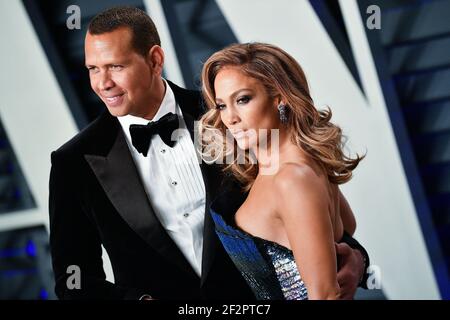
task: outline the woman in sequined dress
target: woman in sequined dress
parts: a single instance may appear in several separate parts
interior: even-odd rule
[[[201,119],[200,126],[203,159],[224,162],[224,171],[234,178],[242,189],[230,188],[214,201],[209,209],[216,226],[216,232],[229,255],[246,280],[258,299],[337,299],[341,293],[337,278],[337,262],[335,244],[355,232],[356,222],[349,206],[338,186],[350,180],[352,172],[363,157],[352,158],[344,155],[341,129],[331,122],[331,109],[319,111],[313,105],[306,78],[299,64],[288,54],[276,46],[259,43],[233,45],[213,54],[204,65],[202,73],[202,91],[209,110]]]

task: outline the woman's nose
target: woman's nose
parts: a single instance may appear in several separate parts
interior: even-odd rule
[[[223,117],[224,122],[228,125],[234,125],[240,121],[239,115],[232,109],[234,108],[227,108],[225,111],[225,117]]]

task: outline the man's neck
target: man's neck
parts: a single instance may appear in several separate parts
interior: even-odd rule
[[[166,86],[166,81],[164,81],[160,76],[155,82],[154,89],[153,87],[154,92],[157,92],[157,95],[154,96],[154,101],[150,102],[149,106],[151,111],[151,112],[142,117],[148,120],[152,120],[157,113],[161,105],[165,95],[167,89]]]

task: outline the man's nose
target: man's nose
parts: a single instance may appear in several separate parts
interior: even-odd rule
[[[101,76],[99,83],[99,89],[102,91],[107,91],[114,87],[114,82],[111,78],[109,72],[102,72]]]

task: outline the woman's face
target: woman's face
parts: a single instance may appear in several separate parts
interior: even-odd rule
[[[214,86],[216,97],[216,104],[217,108],[220,112],[221,120],[236,140],[239,147],[244,150],[256,147],[264,136],[266,138],[266,131],[259,129],[268,129],[269,134],[271,129],[278,129],[280,124],[277,107],[278,103],[277,99],[271,98],[268,94],[263,84],[258,80],[245,75],[236,67],[225,67],[219,71],[215,79]]]

